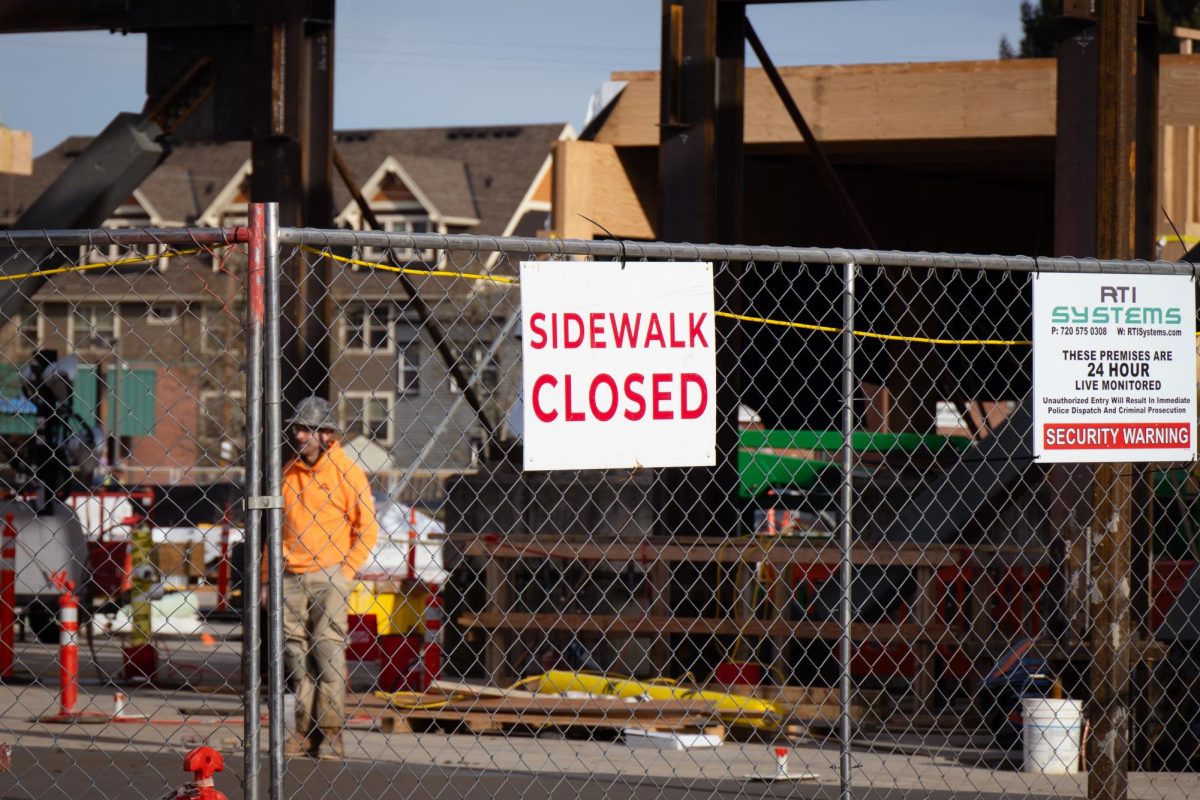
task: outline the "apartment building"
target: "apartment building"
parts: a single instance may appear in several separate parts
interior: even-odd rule
[[[81,365],[76,402],[77,423],[101,426],[110,438],[109,456],[130,482],[204,483],[225,478],[239,460],[243,440],[245,255],[243,248],[124,248],[99,240],[91,246],[54,252],[43,267],[105,263],[113,266],[53,276],[30,297],[27,309],[0,332],[0,352],[8,379],[0,374],[0,393],[15,391],[12,376],[38,347],[78,356]],[[575,134],[568,124],[341,131],[335,142],[382,227],[393,232],[471,233],[481,235],[535,235],[550,228],[552,145]],[[456,400],[458,391],[391,274],[330,261],[332,396],[349,437],[360,437],[388,450],[397,471],[409,468],[423,448],[427,451],[417,471],[440,474],[472,468],[480,439],[473,411]],[[252,164],[247,143],[181,144],[108,220],[105,228],[244,225]],[[468,366],[479,371],[476,385],[494,419],[502,420],[518,385],[516,340],[501,343],[493,362],[483,358],[517,302],[504,291],[452,279],[422,279],[419,288]],[[50,182],[87,146],[88,138],[71,137],[35,160],[32,176],[0,175],[0,226],[9,227]],[[400,254],[415,264],[507,270],[511,265],[483,263],[469,254],[427,251]],[[363,229],[362,215],[346,186],[335,185],[333,217],[338,228]],[[383,258],[384,253],[362,248],[338,252],[369,263]],[[321,255],[297,252],[284,257],[316,261]],[[430,444],[430,435],[445,419],[444,434]]]

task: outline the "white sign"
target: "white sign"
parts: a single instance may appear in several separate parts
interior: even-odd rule
[[[711,263],[580,262],[551,261],[521,263],[524,469],[551,470],[715,465],[716,410],[713,269]]]
[[[1040,462],[1124,462],[1191,461],[1196,459],[1196,333],[1194,287],[1190,276],[1073,274],[1038,275],[1033,282],[1033,391],[1034,453]]]

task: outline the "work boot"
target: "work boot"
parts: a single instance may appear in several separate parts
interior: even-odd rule
[[[302,756],[315,756],[313,744],[308,737],[297,732],[291,732],[285,740],[283,750],[283,754],[285,758],[298,758]]]
[[[324,740],[319,749],[319,757],[323,760],[343,760],[345,755],[342,733],[338,732],[328,732],[324,734]]]

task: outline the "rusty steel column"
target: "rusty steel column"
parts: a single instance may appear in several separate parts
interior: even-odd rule
[[[661,202],[658,238],[671,242],[736,243],[740,236],[742,208],[745,4],[712,0],[664,0],[662,7],[662,53],[659,179]],[[741,341],[735,324],[721,329],[717,357],[717,467],[664,470],[660,481],[661,534],[725,536],[738,533],[739,517],[733,498],[738,487],[737,454],[739,439],[737,408],[740,399]],[[714,291],[718,306],[736,312],[742,308],[739,264],[716,265]]]
[[[1090,533],[1093,538],[1089,600],[1091,623],[1089,634],[1092,658],[1090,675],[1091,695],[1087,713],[1090,724],[1091,757],[1088,778],[1088,800],[1124,800],[1128,795],[1129,722],[1131,684],[1130,565],[1131,465],[1107,463],[1096,466],[1093,496],[1095,513]],[[1111,259],[1133,258],[1135,241],[1135,184],[1137,116],[1137,0],[1110,0],[1097,6],[1098,88],[1097,171],[1097,257]]]
[[[1096,137],[1098,109],[1096,23],[1093,17],[1072,16],[1069,12],[1057,21],[1056,77],[1055,199],[1054,252],[1055,256],[1093,257],[1096,253]]]
[[[277,202],[280,226],[332,227],[333,203],[331,194],[334,0],[283,0],[278,3],[256,3],[254,108],[257,115],[253,125],[251,196],[253,202]],[[332,308],[328,290],[329,270],[326,260],[283,257],[283,272],[281,333],[286,364],[284,394],[288,407],[309,394],[329,397]]]

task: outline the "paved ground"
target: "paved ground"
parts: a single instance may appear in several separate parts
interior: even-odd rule
[[[791,749],[790,767],[817,772],[816,783],[765,785],[744,780],[749,774],[774,770],[768,745],[727,743],[718,749],[672,752],[632,749],[617,741],[568,740],[559,736],[519,737],[380,733],[364,718],[348,736],[348,760],[341,765],[300,760],[289,765],[288,798],[455,798],[494,797],[603,798],[766,797],[833,798],[838,794],[837,746],[815,742],[798,744]],[[43,676],[41,685],[0,687],[0,742],[13,745],[11,770],[0,773],[0,800],[161,798],[187,778],[181,769],[182,755],[197,744],[209,744],[226,754],[227,769],[216,785],[233,800],[241,799],[241,708],[237,696],[187,691],[131,690],[130,713],[146,715],[145,722],[95,725],[49,725],[31,720],[57,709],[53,647],[21,645],[21,664]],[[1035,776],[996,766],[959,742],[908,740],[910,755],[863,747],[854,751],[856,797],[895,800],[923,797],[998,800],[1016,797],[1060,798],[1086,796],[1085,776]],[[173,668],[218,685],[238,680],[237,643],[169,644]],[[1200,795],[1200,780],[1193,774],[1135,774],[1131,779],[1131,797],[1177,800]],[[84,686],[80,709],[110,711],[112,687]],[[102,669],[115,670],[120,654],[102,647]]]

